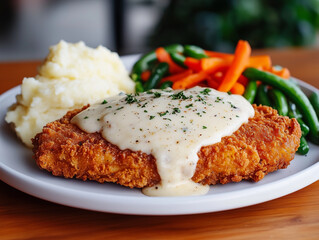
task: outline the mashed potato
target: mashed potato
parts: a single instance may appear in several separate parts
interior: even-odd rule
[[[95,103],[106,97],[118,94],[120,92],[124,92],[129,93],[134,91],[134,83],[129,77],[128,73],[118,55],[101,46],[94,49],[88,47],[82,42],[72,44],[63,41],[50,48],[49,54],[41,66],[39,67],[38,74],[35,78],[24,78],[21,87],[21,94],[17,96],[17,103],[12,106],[7,113],[5,120],[9,123],[13,123],[16,133],[28,147],[32,147],[31,139],[39,132],[41,132],[44,125],[61,117],[68,111],[72,109],[82,107],[83,105]]]

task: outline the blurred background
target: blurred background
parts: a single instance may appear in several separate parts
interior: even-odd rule
[[[276,48],[305,46],[310,47],[319,46],[319,0],[177,0],[38,0],[0,0],[0,61],[29,60],[42,59],[48,54],[48,47],[57,43],[62,39],[71,42],[84,41],[89,47],[96,47],[102,45],[122,55],[145,52],[157,46],[173,43],[194,44],[207,49],[228,52],[232,52],[238,40],[243,39],[248,40],[253,48]]]

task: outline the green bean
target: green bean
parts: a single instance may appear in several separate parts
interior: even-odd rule
[[[134,74],[135,75],[131,75],[132,80],[135,82],[135,92],[140,93],[138,92],[143,92],[144,90],[143,86],[143,82],[140,75]]]
[[[132,78],[133,78],[134,74],[140,75],[141,73],[149,68],[149,64],[157,60],[156,55],[156,54],[154,50],[142,56],[133,66],[131,74]],[[179,44],[173,44],[164,47],[166,51],[170,53],[177,52],[183,52],[184,50],[183,46]]]
[[[272,103],[272,107],[277,110],[279,115],[286,116],[288,115],[288,104],[287,100],[285,96],[280,90],[276,89],[272,88],[274,89],[269,90],[269,95]]]
[[[172,44],[164,47],[167,52],[170,53],[178,52],[179,53],[183,53],[184,51],[184,47],[180,44]]]
[[[271,106],[271,104],[270,100],[268,96],[268,89],[267,85],[261,84],[257,89],[256,102],[259,104],[267,106]]]
[[[300,154],[304,155],[308,153],[309,149],[308,143],[307,142],[305,138],[306,136],[309,132],[309,127],[303,122],[302,117],[296,106],[293,102],[289,101],[288,102],[288,114],[289,118],[296,118],[300,126],[302,133],[302,135],[300,139],[300,145],[297,151]]]
[[[170,55],[173,61],[180,66],[184,68],[188,68],[187,67],[184,63],[186,58],[184,58],[186,57],[178,53],[170,53]]]
[[[254,102],[257,92],[257,85],[256,81],[252,80],[253,81],[249,81],[249,83],[247,85],[243,96],[252,104]]]
[[[163,83],[160,87],[162,89],[169,88],[167,87],[172,87],[173,83],[172,81],[167,81]]]
[[[168,71],[169,70],[169,66],[167,63],[163,62],[162,62],[157,65],[157,66],[154,70],[150,77],[144,85],[144,90],[146,91],[155,88],[159,82]]]
[[[317,92],[313,92],[309,97],[309,99],[318,117],[319,117],[319,93]]]
[[[302,91],[302,90],[293,83],[277,76],[268,72],[263,71],[253,68],[248,68],[244,71],[243,75],[247,77],[248,79],[259,80],[266,84],[274,87],[280,90],[295,103],[302,114],[304,119],[310,130],[309,135],[310,140],[315,143],[319,145],[319,123],[318,118],[314,109],[306,95]]]
[[[134,77],[134,75],[139,75],[144,71],[148,69],[149,67],[150,62],[155,61],[156,61],[156,57],[155,50],[144,55],[133,65],[132,71],[131,75],[133,79]]]
[[[204,58],[208,58],[208,57],[205,53],[205,51],[201,48],[197,46],[193,45],[185,45],[184,48],[184,54],[187,56],[192,57],[198,59]]]
[[[301,137],[300,140],[300,144],[298,149],[297,152],[302,155],[306,155],[309,151],[309,146],[305,138],[306,137]]]
[[[144,88],[141,82],[139,81],[138,80],[135,84],[135,90],[137,93],[142,92],[144,92]]]
[[[306,137],[310,130],[308,126],[305,124],[303,120],[299,118],[300,119],[297,119],[298,122],[300,126],[302,132],[302,136],[305,137]]]
[[[304,122],[302,119],[302,116],[298,110],[296,106],[293,102],[289,101],[288,102],[288,117],[291,118],[296,118],[300,126],[302,132],[302,136],[305,137],[309,132],[309,128]]]

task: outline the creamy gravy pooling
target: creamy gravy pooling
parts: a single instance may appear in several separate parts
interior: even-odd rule
[[[219,142],[223,136],[231,135],[235,131],[254,114],[254,108],[242,96],[229,94],[206,88],[196,87],[184,91],[162,90],[153,90],[145,93],[132,95],[121,95],[106,99],[100,104],[94,105],[83,111],[73,118],[72,122],[88,133],[101,132],[103,137],[108,141],[116,145],[121,149],[130,149],[134,151],[141,151],[155,156],[158,171],[162,182],[156,186],[142,189],[144,194],[152,196],[170,196],[199,195],[207,193],[209,187],[195,183],[191,179],[195,171],[198,158],[197,154],[201,147]]]

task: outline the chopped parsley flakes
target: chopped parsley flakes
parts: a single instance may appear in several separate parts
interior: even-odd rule
[[[209,95],[209,94],[211,91],[211,89],[207,88],[199,92],[204,95]]]
[[[131,95],[133,94],[127,94],[126,98],[125,99],[126,103],[131,104],[135,102],[138,102],[137,98],[136,97],[136,96]]]

